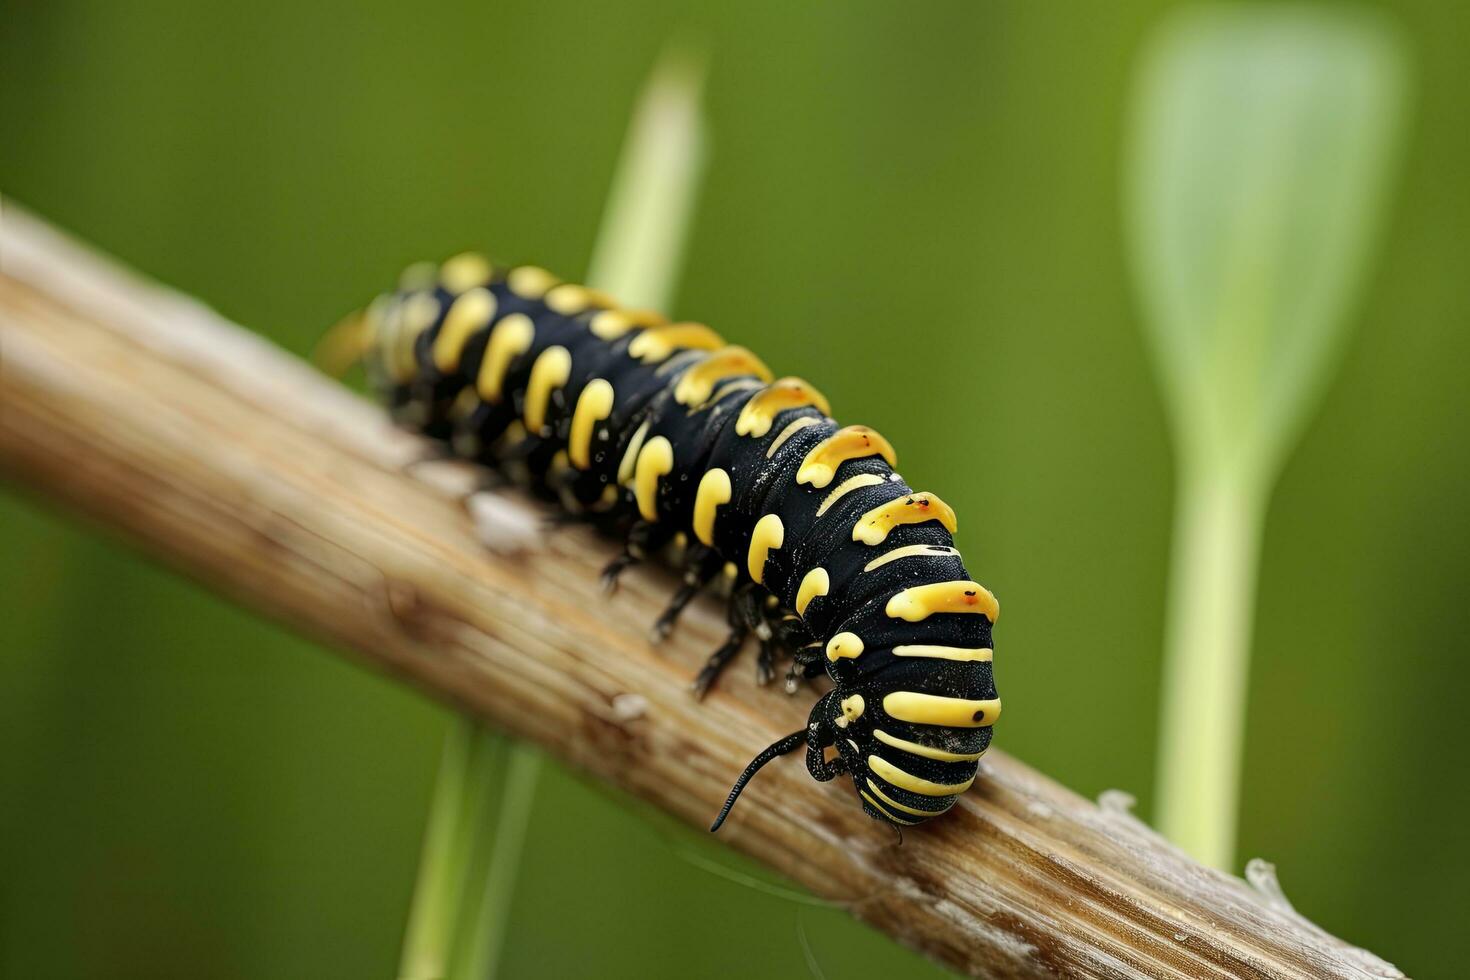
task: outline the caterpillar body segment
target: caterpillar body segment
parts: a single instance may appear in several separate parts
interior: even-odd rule
[[[760,752],[741,776],[711,829],[718,829],[749,779],[772,758],[805,746],[808,770],[819,781],[848,775],[865,813],[902,827],[942,814],[973,781],[1000,708],[992,675],[992,629],[999,610],[992,595],[973,581],[953,543],[956,516],[936,494],[916,492],[897,475],[894,447],[870,428],[837,424],[821,391],[801,379],[779,378],[755,355],[700,324],[672,323],[654,313],[623,310],[604,294],[561,281],[538,267],[498,268],[476,255],[406,271],[397,290],[374,301],[363,314],[367,376],[395,418],[625,540],[624,551],[603,573],[610,587],[621,572],[677,539],[683,541],[682,584],[652,632],[664,637],[693,596],[723,577],[729,581],[729,634],[693,682],[701,696],[752,634],[758,642],[757,678],[770,681],[783,651],[792,657],[786,687],[825,672],[835,687],[817,701],[806,727]]]

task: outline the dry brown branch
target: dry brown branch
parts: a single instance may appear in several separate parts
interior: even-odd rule
[[[671,585],[660,571],[635,571],[612,600],[600,594],[597,573],[613,545],[579,529],[558,533],[539,552],[499,557],[479,544],[462,498],[466,474],[451,463],[412,465],[425,451],[418,439],[390,428],[377,410],[294,359],[190,300],[119,269],[12,208],[0,233],[0,468],[41,496],[79,509],[252,608],[278,617],[542,747],[571,764],[703,828],[754,751],[804,723],[809,701],[755,686],[747,670],[737,670],[701,705],[688,692],[694,669],[723,636],[723,620],[712,603],[694,607],[670,643],[652,647],[645,635]],[[975,787],[948,816],[909,834],[901,847],[838,786],[813,783],[798,760],[773,765],[755,782],[722,835],[725,840],[889,934],[957,969],[991,977],[1397,977],[1397,969],[1269,903],[1242,882],[1194,864],[1118,807],[1095,806],[1006,755],[992,752]],[[534,506],[511,496],[497,503],[497,528],[538,518]]]

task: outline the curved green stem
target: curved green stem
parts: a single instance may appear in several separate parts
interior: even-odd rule
[[[1160,734],[1161,754],[1157,792],[1158,826],[1164,834],[1202,862],[1228,871],[1234,854],[1251,635],[1263,514],[1267,493],[1254,481],[1223,467],[1187,467],[1179,486],[1172,558]]]

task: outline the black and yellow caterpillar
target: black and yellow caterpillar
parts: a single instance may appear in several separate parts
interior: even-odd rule
[[[368,376],[396,419],[448,444],[454,453],[513,475],[573,514],[624,536],[625,550],[603,573],[610,586],[623,569],[681,538],[684,582],[654,629],[665,636],[691,598],[723,575],[730,580],[729,636],[694,681],[701,696],[752,632],[759,638],[758,678],[771,680],[778,646],[792,652],[788,688],[825,670],[836,686],[816,703],[807,726],[761,751],[740,776],[711,830],[718,829],[749,779],[769,760],[805,745],[810,775],[823,782],[847,772],[869,816],[907,826],[944,812],[972,783],[1001,707],[993,682],[991,633],[999,610],[994,596],[970,578],[952,541],[956,515],[937,495],[913,492],[895,471],[894,449],[875,430],[833,423],[826,399],[804,380],[774,376],[750,350],[727,344],[707,326],[624,309],[596,290],[562,282],[538,267],[497,268],[477,254],[408,269],[395,292],[378,297],[356,322]]]

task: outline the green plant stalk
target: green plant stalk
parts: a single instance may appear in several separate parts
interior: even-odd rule
[[[1202,862],[1229,871],[1234,857],[1251,638],[1264,510],[1270,488],[1241,471],[1249,469],[1219,464],[1183,465],[1176,508],[1165,652],[1160,735],[1161,753],[1156,800],[1160,832]]]
[[[543,761],[540,754],[524,743],[514,742],[509,745],[508,759],[498,786],[500,803],[493,841],[483,863],[475,862],[483,884],[472,918],[460,932],[458,949],[453,956],[453,977],[465,980],[484,980],[497,974],[508,929],[514,891]]]
[[[399,980],[429,980],[448,976],[463,915],[465,898],[480,878],[474,858],[477,839],[488,829],[491,801],[498,796],[497,786],[502,780],[505,739],[468,717],[456,719],[446,737],[436,780],[400,962]]]

